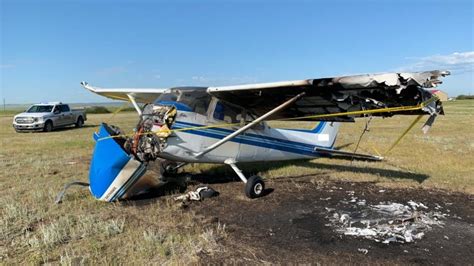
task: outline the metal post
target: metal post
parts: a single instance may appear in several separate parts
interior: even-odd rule
[[[275,113],[285,108],[289,105],[294,102],[305,94],[304,92],[299,94],[285,102],[263,115],[259,117],[250,123],[234,132],[226,137],[210,146],[203,151],[196,154],[195,156],[198,157],[203,155],[215,149],[223,144],[233,138],[254,126]]]

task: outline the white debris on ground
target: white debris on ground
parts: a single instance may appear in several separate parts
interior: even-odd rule
[[[406,205],[398,203],[382,202],[377,205],[372,205],[366,204],[366,201],[353,196],[353,192],[348,194],[352,197],[348,200],[340,202],[350,208],[350,211],[341,211],[331,208],[325,208],[328,214],[326,217],[331,223],[325,225],[334,228],[335,232],[345,235],[354,236],[373,240],[377,242],[388,243],[394,242],[403,243],[413,242],[422,238],[426,232],[431,230],[433,226],[443,227],[444,223],[442,220],[448,215],[440,212],[441,206],[437,204],[434,211],[429,211],[429,208],[423,203],[412,201],[408,201]]]
[[[358,248],[358,252],[365,254],[364,255],[368,254],[369,250],[368,252],[368,249],[360,248]]]
[[[190,191],[185,194],[178,196],[174,198],[176,201],[200,201],[206,198],[214,197],[219,195],[219,193],[210,187],[205,186],[203,187],[199,187],[194,191]]]

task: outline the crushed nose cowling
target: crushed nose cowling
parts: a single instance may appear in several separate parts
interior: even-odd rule
[[[98,133],[94,133],[94,138],[96,142],[91,162],[89,175],[90,185],[90,190],[93,196],[97,199],[110,202],[121,198],[139,179],[146,172],[146,164],[135,159],[135,157],[126,152],[123,147],[123,140],[120,138],[111,138],[115,135],[118,135],[118,131],[106,124],[102,124],[99,129]]]
[[[166,139],[171,133],[170,129],[174,121],[176,114],[176,110],[175,106],[148,105],[144,109],[134,134],[132,137],[128,137],[122,133],[119,128],[102,123],[98,132],[93,135],[96,142],[91,162],[89,175],[90,185],[90,190],[94,197],[100,200],[111,202],[120,199],[138,194],[149,189],[155,182],[144,182],[147,180],[140,180],[145,173],[147,168],[148,162],[156,160],[166,145]]]

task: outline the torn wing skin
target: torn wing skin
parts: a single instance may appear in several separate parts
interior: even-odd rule
[[[80,83],[84,88],[92,92],[114,100],[120,100],[129,101],[128,95],[133,96],[136,102],[141,103],[152,103],[162,94],[168,92],[168,90],[163,88],[104,88],[94,87],[88,84],[88,83],[84,81]]]
[[[271,117],[271,119],[279,119],[303,117],[319,114],[331,114],[354,111],[406,106],[416,106],[431,98],[432,94],[424,88],[436,87],[441,82],[439,78],[449,75],[448,71],[435,70],[424,72],[375,74],[360,75],[281,82],[231,86],[217,87],[208,87],[208,93],[224,101],[241,106],[258,116],[272,110],[277,105],[296,95],[304,92],[305,96],[286,109]],[[429,104],[421,110],[399,112],[406,115],[423,114],[435,115],[443,114],[442,103],[438,100]],[[306,118],[302,120],[351,121],[355,118],[365,116],[363,115],[345,116],[322,118]],[[378,113],[374,116],[391,116],[395,113]]]

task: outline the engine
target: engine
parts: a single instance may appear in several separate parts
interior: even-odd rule
[[[156,160],[161,152],[163,151],[167,143],[167,139],[171,133],[171,127],[175,120],[177,112],[175,106],[148,104],[143,110],[133,136],[127,139],[124,146],[125,150],[134,155],[136,159],[142,162],[147,162]]]

